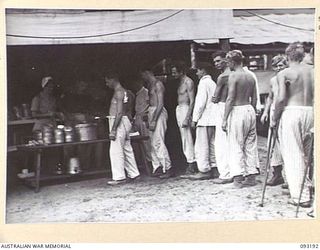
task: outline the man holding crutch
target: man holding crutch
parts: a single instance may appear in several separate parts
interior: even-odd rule
[[[270,161],[270,164],[273,169],[273,176],[267,183],[267,185],[274,186],[284,183],[284,179],[282,175],[283,162],[279,147],[279,143],[276,141]],[[268,121],[269,113],[270,111],[270,122],[273,118],[275,107],[275,100],[278,94],[278,86],[277,77],[275,76],[270,79],[270,89],[266,103],[264,111],[261,117],[261,123],[263,124]],[[277,72],[281,71],[287,67],[287,61],[285,56],[279,55],[272,58],[272,65],[273,69]],[[271,131],[269,128],[268,141],[270,141]],[[268,145],[269,147],[272,145]]]
[[[291,197],[291,199],[288,203],[296,206],[299,204],[301,207],[311,207],[311,197],[309,187],[311,183],[307,177],[306,184],[303,188],[300,203],[299,202],[299,197],[304,177],[305,170],[310,163],[307,158],[311,149],[311,131],[314,122],[313,111],[314,87],[314,72],[313,67],[301,63],[304,56],[304,50],[302,44],[298,43],[293,43],[287,47],[286,52],[289,62],[289,67],[278,73],[277,78],[279,86],[279,92],[275,104],[275,113],[270,125],[274,129],[279,122],[279,130],[280,148],[284,162],[285,171]]]

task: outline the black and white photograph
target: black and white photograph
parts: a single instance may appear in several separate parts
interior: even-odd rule
[[[316,219],[314,164],[314,68],[315,8],[288,8],[206,9],[80,9],[5,8],[6,66],[6,140],[7,144],[5,185],[6,189],[5,224],[83,223],[215,222],[293,220],[312,220]]]

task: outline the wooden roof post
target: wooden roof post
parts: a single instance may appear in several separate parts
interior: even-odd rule
[[[228,38],[223,38],[219,39],[219,41],[220,49],[227,52],[230,51],[230,39]]]
[[[197,65],[196,60],[196,56],[195,47],[195,43],[191,42],[190,47],[190,51],[191,67],[192,69],[196,69],[196,63]]]

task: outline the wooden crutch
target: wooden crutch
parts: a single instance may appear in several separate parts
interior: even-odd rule
[[[268,178],[269,174],[270,168],[271,159],[275,145],[277,137],[278,129],[278,124],[275,128],[271,128],[271,131],[270,136],[268,142],[267,160],[266,165],[266,170],[265,179],[264,179],[262,195],[261,202],[258,206],[263,207],[264,200],[267,183]]]
[[[311,146],[308,156],[308,162],[305,168],[303,179],[303,181],[301,187],[298,201],[296,211],[295,217],[298,218],[298,215],[300,204],[301,199],[304,187],[310,167],[312,163],[313,157],[313,153],[312,155],[313,150],[314,138],[313,131],[311,131]]]

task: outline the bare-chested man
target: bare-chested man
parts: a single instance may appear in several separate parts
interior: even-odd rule
[[[109,131],[110,129],[109,137],[111,141],[110,144],[110,156],[112,175],[112,180],[107,182],[110,185],[115,185],[127,182],[125,170],[128,176],[129,180],[135,180],[140,175],[137,166],[134,156],[130,140],[129,134],[132,126],[128,116],[131,115],[124,112],[131,112],[130,108],[124,108],[125,104],[129,101],[127,92],[122,86],[119,81],[119,75],[115,72],[109,71],[105,73],[105,80],[107,87],[108,87],[114,90],[114,92],[109,110]]]
[[[233,72],[230,73],[228,83],[228,96],[226,101],[224,117],[222,124],[222,129],[227,132],[228,144],[229,164],[231,176],[233,180],[234,185],[239,188],[247,186],[251,186],[256,185],[255,178],[258,173],[257,167],[258,157],[257,143],[256,122],[256,114],[255,110],[257,99],[257,94],[255,85],[255,81],[251,74],[245,71],[242,67],[243,56],[241,51],[237,50],[234,50],[227,53],[228,65]]]
[[[270,162],[270,164],[273,169],[273,176],[267,183],[267,185],[274,186],[282,184],[284,181],[282,174],[282,168],[283,162],[280,150],[278,141],[276,141],[275,144]],[[270,110],[270,122],[273,118],[275,106],[275,100],[278,94],[278,86],[277,77],[275,76],[270,79],[270,88],[267,100],[265,106],[264,111],[261,117],[261,123],[264,124],[268,119]],[[277,73],[283,70],[287,67],[287,61],[285,56],[279,55],[273,58],[271,63],[273,68]],[[271,131],[269,129],[268,138],[268,142],[271,135]]]
[[[217,104],[217,121],[215,143],[215,151],[217,167],[219,172],[219,178],[213,180],[213,183],[220,184],[225,184],[230,183],[233,181],[230,175],[230,171],[228,163],[228,157],[229,159],[228,150],[228,146],[226,133],[222,129],[222,123],[225,107],[225,103],[227,98],[228,92],[228,81],[229,75],[231,71],[227,65],[226,52],[222,51],[216,51],[212,56],[213,61],[215,68],[222,71],[217,80],[217,85],[212,101]]]
[[[168,115],[166,110],[164,107],[164,95],[165,89],[163,83],[157,79],[154,75],[152,71],[148,70],[141,71],[141,76],[146,83],[149,91],[149,99],[150,103],[148,116],[149,120],[149,124],[151,147],[151,154],[153,169],[153,175],[162,178],[171,178],[174,174],[171,167],[171,162],[168,151],[165,144],[165,135],[167,127],[167,123]]]
[[[178,97],[178,105],[176,109],[176,117],[181,137],[183,151],[187,161],[188,165],[186,169],[186,174],[179,177],[184,178],[188,178],[188,175],[195,173],[197,168],[196,165],[194,151],[194,145],[191,128],[192,114],[193,109],[194,105],[194,82],[186,74],[186,67],[183,62],[174,64],[171,69],[172,76],[179,81],[179,86],[177,91]]]
[[[277,78],[279,86],[279,92],[275,104],[275,110],[274,117],[271,123],[271,127],[275,128],[279,122],[279,130],[280,148],[284,162],[285,171],[291,197],[290,204],[297,205],[301,188],[303,182],[304,172],[309,163],[308,158],[311,148],[311,130],[314,125],[313,107],[314,95],[314,71],[312,66],[301,63],[304,56],[304,52],[302,44],[298,43],[293,43],[288,46],[285,52],[289,61],[289,67],[278,73]],[[300,206],[307,207],[311,207],[310,193],[309,188],[311,184],[310,180],[307,178],[302,194]]]

